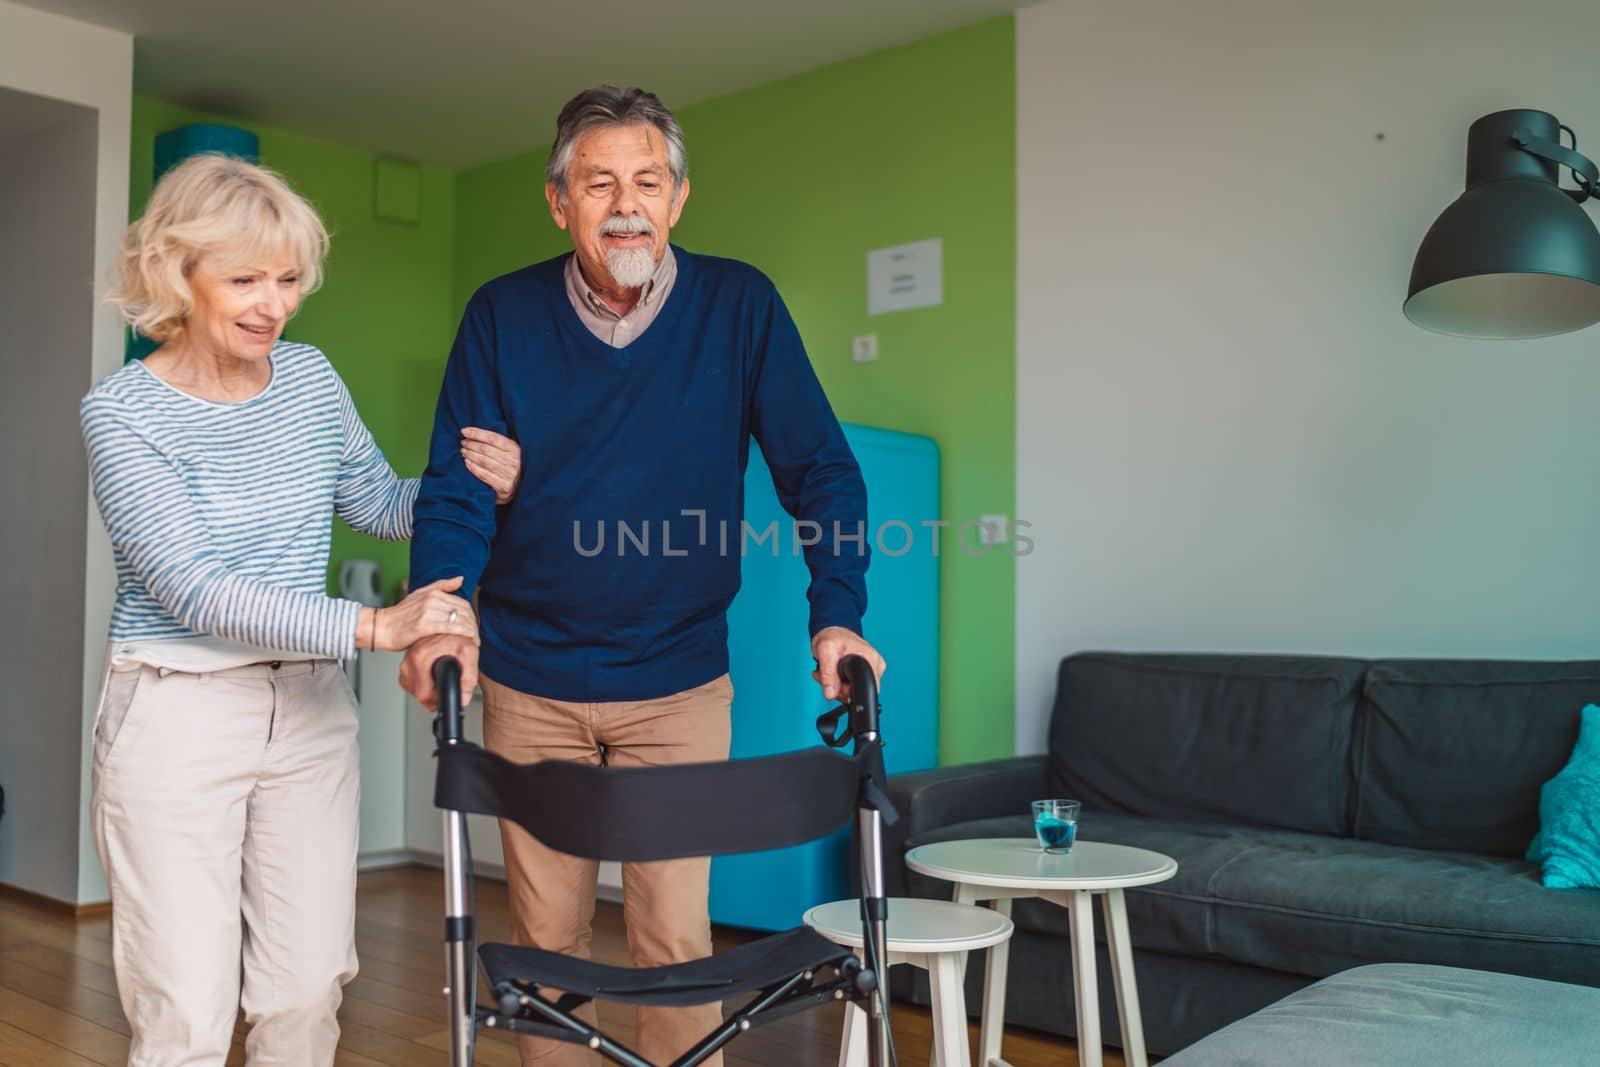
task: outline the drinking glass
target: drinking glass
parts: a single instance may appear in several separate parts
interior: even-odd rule
[[[1078,801],[1058,799],[1032,801],[1034,827],[1041,851],[1052,854],[1064,854],[1070,852],[1074,842],[1081,805]]]

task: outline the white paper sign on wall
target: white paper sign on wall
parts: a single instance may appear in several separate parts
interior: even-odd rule
[[[936,238],[868,252],[868,314],[872,315],[942,304],[942,239]]]

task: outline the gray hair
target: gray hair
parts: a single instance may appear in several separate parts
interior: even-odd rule
[[[687,162],[683,131],[673,114],[654,94],[638,88],[622,89],[609,83],[582,91],[564,106],[557,120],[557,133],[546,168],[546,182],[555,188],[564,201],[566,194],[567,176],[575,155],[577,144],[584,134],[598,128],[644,124],[654,127],[666,141],[669,164],[672,171],[675,195],[687,176]]]

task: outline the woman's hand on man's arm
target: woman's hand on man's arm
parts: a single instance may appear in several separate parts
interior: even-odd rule
[[[520,446],[513,439],[489,430],[469,426],[461,429],[461,451],[464,462],[470,473],[494,490],[497,505],[508,504],[516,493],[520,482],[522,459]]]

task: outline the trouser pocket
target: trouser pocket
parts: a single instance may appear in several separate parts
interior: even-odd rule
[[[98,705],[93,737],[93,763],[96,768],[103,767],[119,748],[119,741],[124,741],[130,723],[137,696],[148,668],[136,666],[111,670],[107,675]]]

